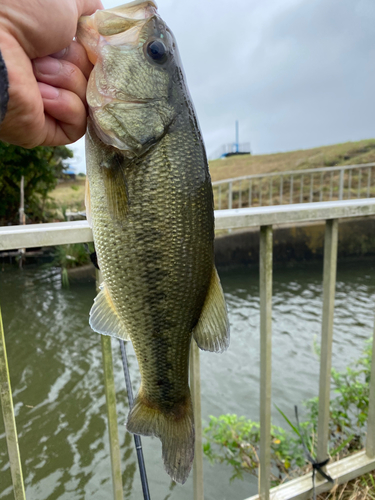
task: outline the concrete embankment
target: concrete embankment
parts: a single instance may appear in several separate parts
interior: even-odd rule
[[[273,260],[275,264],[290,263],[323,259],[325,223],[323,221],[289,226],[284,225],[274,226],[273,241]],[[229,268],[243,266],[259,265],[259,228],[252,228],[247,230],[233,232],[215,238],[215,260],[217,268]],[[339,221],[338,259],[355,258],[375,256],[375,218],[371,217],[344,219]]]

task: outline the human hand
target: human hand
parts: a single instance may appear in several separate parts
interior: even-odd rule
[[[87,115],[85,95],[88,77],[92,68],[83,47],[73,40],[76,31],[78,18],[82,15],[89,15],[103,7],[100,0],[49,0],[45,2],[38,0],[0,0],[0,49],[7,68],[9,83],[9,101],[6,115],[0,127],[0,139],[10,143],[29,148],[39,145],[55,146],[72,143],[84,135],[86,127]]]

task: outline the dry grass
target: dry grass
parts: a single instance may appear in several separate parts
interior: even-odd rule
[[[366,163],[375,162],[375,138],[356,142],[350,142],[311,149],[264,155],[246,155],[211,161],[209,165],[212,179],[214,181],[254,174],[273,172],[282,172],[288,170],[299,170],[329,166]],[[74,181],[67,181],[59,184],[51,194],[57,209],[60,214],[67,209],[80,211],[84,209],[85,179],[78,179]],[[269,194],[265,192],[264,198],[269,198]],[[257,203],[255,199],[253,205]],[[275,198],[274,203],[278,202]]]
[[[375,472],[371,472],[351,481],[335,487],[330,491],[318,496],[318,500],[375,500]]]
[[[85,196],[85,179],[79,179],[61,182],[57,186],[50,194],[54,204],[60,216],[64,213],[66,209],[78,211],[84,210],[85,208],[84,200]]]
[[[369,139],[356,142],[350,142],[304,150],[295,151],[265,155],[244,155],[211,161],[209,163],[212,180],[215,181],[249,175],[272,172],[280,172],[288,170],[296,170],[341,165],[355,164],[375,162],[375,139]]]

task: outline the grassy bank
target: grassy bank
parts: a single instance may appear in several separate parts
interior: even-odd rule
[[[272,172],[282,172],[288,170],[299,170],[339,165],[357,164],[375,162],[375,138],[356,142],[350,142],[310,149],[264,155],[247,155],[216,160],[209,163],[212,180],[214,181],[247,175]],[[79,179],[60,183],[50,195],[60,217],[66,209],[79,211],[84,209],[85,179]],[[305,189],[308,197],[309,189],[306,184]],[[269,193],[265,192],[264,197],[269,197]],[[324,189],[329,190],[328,183]],[[246,206],[245,199],[242,206]]]
[[[59,219],[64,220],[64,215],[66,210],[79,211],[85,210],[85,178],[78,178],[75,180],[69,180],[59,183],[55,189],[50,193],[51,203],[56,208],[56,218]]]
[[[231,178],[249,175],[273,172],[280,172],[288,170],[299,170],[340,165],[358,164],[375,162],[375,139],[369,139],[356,142],[350,142],[315,148],[288,152],[263,155],[244,155],[215,160],[210,162],[210,169],[212,181],[216,181]]]

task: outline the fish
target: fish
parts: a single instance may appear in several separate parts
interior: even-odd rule
[[[214,262],[214,216],[212,187],[202,135],[187,85],[174,35],[160,16],[155,1],[137,1],[80,18],[76,35],[94,66],[88,81],[87,98],[89,113],[86,141],[87,182],[86,191],[86,214],[93,231],[96,253],[103,280],[101,288],[90,311],[89,322],[94,331],[132,342],[141,374],[140,388],[126,421],[127,430],[134,434],[159,437],[165,469],[174,481],[184,483],[189,475],[194,455],[194,419],[189,383],[189,354],[192,338],[203,351],[223,352],[229,346],[229,321],[223,292]]]

